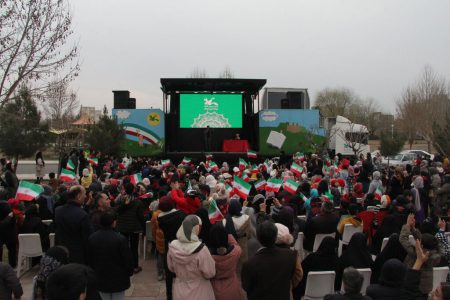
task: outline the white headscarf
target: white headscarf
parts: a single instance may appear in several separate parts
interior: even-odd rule
[[[182,224],[178,230],[176,235],[177,239],[171,242],[171,245],[176,248],[185,253],[190,254],[194,252],[202,243],[199,239],[198,235],[200,231],[200,226],[202,223],[201,219],[195,215],[187,215]]]

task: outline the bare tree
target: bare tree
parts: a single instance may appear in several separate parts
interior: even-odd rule
[[[226,66],[223,71],[219,74],[218,78],[230,79],[234,78],[234,74],[229,66]]]
[[[402,97],[397,103],[397,113],[402,125],[406,131],[411,146],[412,144],[410,134],[419,135],[428,143],[428,151],[431,151],[431,145],[435,142],[434,129],[437,126],[444,126],[446,121],[446,114],[450,105],[450,101],[447,94],[445,78],[438,74],[429,66],[425,66],[420,77],[417,82],[406,89]]]
[[[69,81],[79,72],[79,65],[77,61],[78,51],[77,45],[68,46],[68,41],[72,34],[72,18],[69,10],[69,6],[66,0],[0,0],[0,107],[4,106],[12,97],[17,89],[23,83],[29,81],[35,81],[34,92],[40,91],[48,85],[48,81],[58,77],[62,81]]]
[[[73,120],[75,116],[77,110],[79,106],[79,101],[77,100],[77,96],[75,92],[70,90],[69,91],[68,82],[60,81],[52,81],[49,85],[45,92],[42,96],[44,103],[43,107],[47,115],[51,121],[52,128],[57,129],[67,129],[70,124]]]
[[[350,90],[346,88],[326,88],[318,92],[317,98],[315,104],[320,110],[322,115],[326,117],[335,117],[339,115],[346,116],[350,108],[357,100],[357,96]]]
[[[207,78],[209,77],[205,69],[201,69],[197,67],[190,73],[189,78]]]

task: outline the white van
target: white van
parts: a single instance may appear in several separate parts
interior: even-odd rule
[[[352,123],[349,119],[341,116],[337,116],[336,120],[336,124],[332,126],[329,135],[329,149],[346,156],[351,156],[356,153],[352,149],[356,149],[357,155],[362,154],[366,155],[370,150],[370,146],[368,145],[369,137],[369,132],[366,126],[359,124]]]

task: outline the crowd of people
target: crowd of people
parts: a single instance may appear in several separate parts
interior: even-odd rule
[[[17,266],[18,233],[39,233],[44,255],[33,263],[40,263],[34,287],[34,299],[124,299],[132,275],[142,271],[139,261],[139,240],[142,235],[152,236],[158,279],[165,282],[167,299],[288,299],[299,299],[304,295],[309,271],[334,271],[336,275],[334,285],[335,294],[327,295],[324,299],[450,299],[450,284],[444,282],[433,288],[433,267],[450,265],[450,248],[447,235],[450,212],[450,169],[448,158],[432,161],[418,158],[415,165],[385,167],[370,156],[354,159],[298,153],[290,157],[259,160],[255,157],[217,165],[211,155],[198,163],[186,158],[178,165],[166,160],[138,157],[113,158],[94,152],[74,151],[60,162],[63,169],[72,169],[78,176],[69,180],[50,173],[48,182],[43,181],[45,164],[41,154],[36,157],[37,170],[36,183],[42,185],[44,191],[32,201],[21,201],[15,197],[19,183],[12,163],[1,159],[0,220],[0,246],[7,245],[9,264],[0,262],[0,299],[21,299],[22,289],[13,269]],[[360,229],[339,252],[338,247],[347,224]],[[363,277],[358,269],[371,268],[370,285],[362,292]],[[325,237],[316,250],[314,244],[317,234],[335,234]],[[304,236],[302,252],[294,247],[301,231]],[[55,246],[50,247],[49,232],[55,232]],[[146,222],[150,222],[151,232],[146,232]],[[48,227],[42,220],[54,220]]]

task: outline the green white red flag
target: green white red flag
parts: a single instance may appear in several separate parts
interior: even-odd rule
[[[378,186],[374,194],[375,199],[378,199],[376,200],[381,201],[381,198],[383,194],[383,191],[381,187],[379,186]]]
[[[233,186],[234,188],[235,193],[240,196],[240,198],[246,199],[248,196],[250,192],[251,186],[252,185],[246,182],[242,179],[236,176],[234,176]]]
[[[161,163],[163,167],[168,167],[172,164],[171,163],[170,159],[165,159],[161,161]]]
[[[224,217],[217,206],[216,201],[214,200],[212,200],[209,207],[208,212],[208,216],[211,224],[215,224],[218,221],[220,221],[225,218]]]
[[[283,189],[287,191],[292,194],[295,194],[299,186],[299,184],[295,182],[295,181],[291,179],[287,179],[285,183],[283,185]]]
[[[257,152],[250,150],[248,150],[247,153],[248,158],[255,158],[256,160],[257,156]]]
[[[214,161],[210,161],[209,168],[210,166],[211,170],[217,171],[218,170],[218,166]]]
[[[130,175],[130,179],[131,183],[135,186],[140,182],[142,182],[142,179],[141,174],[132,174],[134,175]]]
[[[244,169],[249,165],[247,163],[244,159],[240,158],[239,158],[239,169],[243,170]]]
[[[249,182],[250,180],[250,178],[246,172],[244,172],[242,176],[242,178],[245,182]]]
[[[269,192],[278,192],[283,182],[281,179],[273,178],[272,178],[268,180],[266,185],[265,190]]]
[[[333,201],[334,196],[328,191],[324,193],[321,197],[322,197],[324,201]]]
[[[251,169],[251,173],[255,173],[253,174],[259,173],[259,169],[257,165],[256,164],[252,164]]]
[[[66,165],[66,169],[71,170],[75,170],[75,166],[74,161],[73,163],[71,159],[69,159]]]
[[[229,193],[230,193],[234,190],[233,189],[230,185],[226,184],[225,187],[226,191]]]
[[[98,164],[98,158],[94,157],[93,158],[89,158],[88,161],[89,163],[95,166],[99,165]]]
[[[35,184],[22,180],[21,180],[18,187],[16,194],[15,199],[23,201],[30,201],[38,197],[44,190],[44,189],[41,185]]]
[[[267,183],[264,179],[259,179],[258,181],[254,182],[254,186],[257,191],[264,190],[265,187]]]
[[[191,158],[187,157],[184,157],[182,161],[183,166],[184,165],[187,165],[191,163]]]
[[[293,173],[299,176],[301,175],[304,169],[303,168],[303,167],[294,162],[293,162],[290,169]]]
[[[264,167],[265,165],[266,170],[268,170],[270,166],[269,161],[267,158],[264,162]]]
[[[71,182],[75,180],[76,179],[76,175],[75,172],[63,168],[61,171],[61,173],[59,179],[65,182]]]

